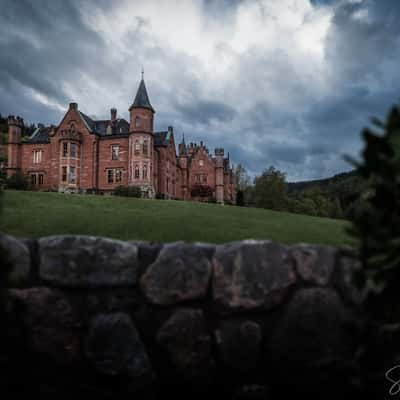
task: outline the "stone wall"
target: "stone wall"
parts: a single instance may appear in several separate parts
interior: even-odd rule
[[[362,295],[354,289],[350,282],[354,260],[350,250],[308,245],[287,246],[267,241],[243,241],[222,245],[174,243],[166,244],[133,241],[127,242],[96,237],[72,236],[55,236],[34,240],[21,240],[2,235],[0,242],[7,250],[14,267],[9,279],[10,294],[8,327],[10,340],[6,347],[8,367],[7,384],[15,391],[39,391],[42,396],[68,398],[75,394],[88,394],[103,398],[122,398],[137,395],[141,398],[203,398],[211,393],[221,398],[238,399],[251,398],[276,399],[291,395],[329,399],[341,395],[359,395],[364,389],[360,365],[360,351],[365,333],[365,322],[361,310]],[[29,381],[25,386],[16,382]]]

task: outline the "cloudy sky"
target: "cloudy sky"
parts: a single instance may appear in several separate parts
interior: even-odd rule
[[[389,107],[399,101],[400,73],[400,0],[112,0],[0,0],[0,113],[5,114],[20,114],[26,121],[58,124],[70,101],[76,101],[83,112],[95,118],[107,118],[111,107],[116,106],[120,116],[128,119],[128,110],[137,90],[142,65],[151,102],[156,111],[155,126],[158,131],[172,124],[177,142],[184,131],[187,141],[205,141],[209,147],[223,146],[234,163],[242,163],[253,176],[272,164],[286,173],[290,181],[325,177],[351,168],[343,159],[343,154],[358,155],[361,148],[360,129],[367,125],[372,116],[384,117]]]

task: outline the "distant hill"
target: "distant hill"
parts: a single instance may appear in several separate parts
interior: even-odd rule
[[[361,197],[360,195],[367,190],[368,183],[365,179],[361,178],[356,170],[341,173],[329,178],[316,180],[288,183],[287,185],[288,195],[293,198],[302,198],[312,196],[312,193],[322,196],[334,205],[333,211],[328,216],[339,218],[349,218],[359,205]]]
[[[293,182],[287,182],[288,193],[299,191],[301,191],[313,188],[318,187],[323,190],[328,188],[333,185],[336,185],[349,179],[349,178],[354,179],[352,178],[358,177],[358,172],[354,170],[352,171],[337,174],[329,178],[320,179],[316,180],[305,181]]]

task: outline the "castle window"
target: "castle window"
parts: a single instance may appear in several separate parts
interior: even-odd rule
[[[110,169],[108,170],[107,171],[107,183],[113,183],[114,179],[114,170]]]
[[[115,169],[115,182],[118,183],[122,181],[122,170],[117,169],[116,171]]]
[[[69,180],[71,184],[74,184],[75,182],[75,167],[72,167],[71,165],[69,172]]]
[[[31,183],[32,185],[36,185],[37,181],[36,178],[36,174],[31,174]]]
[[[69,143],[65,142],[63,144],[63,157],[67,157],[68,153],[68,144]]]
[[[42,160],[42,150],[34,150],[33,157],[33,163],[36,164],[40,163]]]
[[[143,154],[146,154],[147,156],[148,152],[148,140],[146,139],[144,139],[143,144]]]
[[[143,179],[147,179],[147,164],[144,164],[143,169]]]
[[[67,180],[67,168],[68,167],[64,166],[62,168],[62,182],[66,182]]]
[[[39,185],[42,185],[44,182],[44,178],[43,174],[39,174],[38,177]]]
[[[135,142],[135,155],[139,155],[140,153],[140,144],[138,138]]]
[[[135,119],[135,127],[139,127],[140,125],[140,120],[139,116],[136,116]]]
[[[70,143],[70,156],[71,158],[75,158],[76,156],[76,144],[74,143]]]
[[[140,172],[139,167],[137,164],[135,167],[135,179],[139,179],[140,177]]]
[[[207,183],[207,175],[203,175],[202,177],[203,183]]]
[[[113,145],[111,146],[112,154],[112,160],[119,160],[119,149],[120,151],[119,145]]]
[[[201,168],[204,164],[204,161],[202,160],[203,159],[199,160],[199,165]]]

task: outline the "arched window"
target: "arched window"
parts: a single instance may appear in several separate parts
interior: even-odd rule
[[[148,152],[148,140],[146,139],[144,139],[143,144],[143,154],[146,154],[147,156]]]
[[[136,139],[135,144],[135,155],[139,155],[140,153],[140,143],[138,139]]]
[[[140,173],[139,166],[137,165],[135,165],[135,179],[139,179],[140,177]]]
[[[147,164],[144,164],[143,167],[143,179],[147,179]]]
[[[139,127],[140,125],[140,120],[139,116],[136,116],[135,119],[135,127]]]

